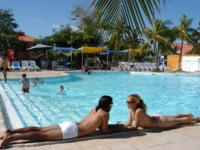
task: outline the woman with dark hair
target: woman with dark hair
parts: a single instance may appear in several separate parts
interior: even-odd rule
[[[200,121],[200,118],[198,117],[194,117],[191,113],[185,114],[178,114],[171,116],[165,116],[158,114],[153,114],[150,116],[146,114],[147,107],[144,102],[140,97],[140,96],[136,94],[133,94],[129,96],[126,102],[127,102],[128,108],[130,109],[129,114],[129,118],[127,123],[125,125],[124,123],[124,128],[128,130],[137,130],[139,126],[145,128],[166,128],[181,124],[192,123],[194,123]],[[132,125],[132,122],[135,121],[135,124]]]
[[[111,110],[113,102],[112,97],[108,96],[102,96],[99,101],[99,102],[95,109],[94,107],[91,111],[81,122],[76,123],[69,121],[59,124],[51,126],[45,127],[33,127],[33,126],[22,128],[10,130],[5,131],[0,134],[0,138],[3,139],[0,145],[0,148],[2,148],[8,144],[13,141],[20,140],[59,140],[72,138],[84,136],[89,134],[96,130],[98,128],[103,132],[101,133],[106,134],[111,133],[117,131],[118,128],[108,128],[109,112]]]
[[[110,109],[111,111],[111,106],[113,105],[112,98],[109,96],[102,96],[100,100],[99,101],[98,105],[96,107],[96,111],[100,110],[98,109],[103,109],[105,111],[109,113]]]

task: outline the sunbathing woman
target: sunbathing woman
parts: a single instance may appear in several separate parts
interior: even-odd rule
[[[171,116],[163,116],[159,114],[154,114],[150,116],[146,114],[147,107],[144,103],[142,99],[137,94],[133,94],[128,97],[127,102],[128,108],[130,109],[128,122],[125,124],[124,125],[125,129],[128,130],[137,130],[139,126],[145,128],[166,128],[181,124],[192,123],[194,123],[200,121],[200,118],[198,117],[194,117],[191,113],[185,114],[178,114]],[[132,122],[134,119],[135,123],[135,124],[132,125]]]

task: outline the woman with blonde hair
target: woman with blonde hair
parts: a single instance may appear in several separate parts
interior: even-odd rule
[[[123,125],[126,130],[136,130],[139,128],[137,127],[150,128],[166,128],[181,124],[192,123],[194,123],[200,121],[200,119],[197,115],[197,117],[194,117],[191,113],[185,114],[178,114],[171,116],[165,116],[158,114],[153,114],[150,116],[146,114],[147,107],[144,102],[140,97],[140,96],[136,94],[131,94],[133,95],[128,96],[127,103],[129,110],[130,108],[129,114],[129,118],[127,123]],[[135,121],[135,124],[132,124],[133,120]]]

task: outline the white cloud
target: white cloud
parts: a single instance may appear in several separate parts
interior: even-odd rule
[[[58,24],[57,24],[53,24],[52,27],[54,29],[58,29],[62,26]]]
[[[80,29],[79,28],[75,26],[71,25],[69,26],[74,30],[72,31],[76,31]]]

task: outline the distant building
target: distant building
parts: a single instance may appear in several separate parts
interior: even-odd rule
[[[188,44],[183,44],[182,52],[182,56],[183,55],[188,51],[192,50],[193,46],[194,45]],[[180,53],[181,44],[177,43],[173,43],[172,45],[176,47],[177,45],[178,49],[177,54],[181,54]]]
[[[23,44],[22,49],[21,49],[17,51],[14,49],[8,49],[7,51],[7,55],[8,65],[12,63],[12,61],[17,60],[26,60],[30,59],[30,56],[28,51],[25,50],[32,46],[32,44],[31,43],[37,39],[31,36],[25,35],[25,33],[20,31],[21,32],[16,32],[17,35],[19,35],[18,39],[23,42],[21,43]]]

